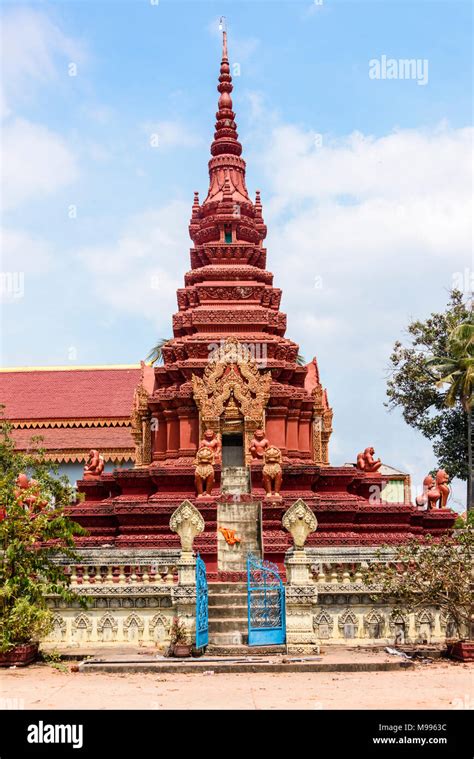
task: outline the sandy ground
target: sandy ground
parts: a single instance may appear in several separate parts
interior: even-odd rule
[[[395,709],[474,709],[474,666],[444,662],[427,665],[417,665],[414,669],[388,672],[337,673],[219,674],[124,674],[61,672],[47,665],[37,665],[24,669],[8,669],[0,672],[0,708],[51,709],[247,709]]]

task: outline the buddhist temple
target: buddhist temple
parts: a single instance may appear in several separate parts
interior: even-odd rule
[[[209,187],[203,202],[195,192],[189,228],[192,244],[189,270],[184,276],[184,286],[177,291],[178,310],[173,317],[173,337],[162,348],[163,364],[141,380],[135,391],[132,432],[135,443],[135,466],[79,483],[87,499],[73,514],[91,533],[84,542],[91,547],[106,542],[124,548],[178,548],[180,538],[169,530],[170,515],[185,498],[198,507],[205,521],[205,532],[196,539],[196,548],[204,558],[211,580],[241,576],[249,549],[282,567],[292,539],[280,522],[290,504],[301,498],[318,517],[318,531],[309,538],[308,546],[369,545],[394,542],[428,531],[442,531],[453,522],[450,513],[419,512],[410,505],[406,491],[399,503],[385,503],[382,492],[386,484],[380,471],[364,471],[354,466],[330,466],[330,443],[333,415],[326,390],[322,385],[316,359],[306,366],[298,364],[298,345],[286,336],[286,315],[280,311],[281,292],[267,267],[266,229],[260,192],[252,199],[246,186],[246,166],[238,136],[225,31],[218,86],[219,98],[209,164]],[[267,496],[263,477],[264,456],[252,456],[252,439],[260,429],[267,444],[277,449],[281,468],[281,492]],[[197,498],[195,486],[195,457],[207,430],[214,443],[213,488],[206,498]],[[219,528],[232,529],[241,536],[240,551],[228,545]]]
[[[83,563],[71,568],[72,585],[93,599],[88,611],[53,600],[55,624],[52,640],[65,643],[167,642],[173,616],[183,618],[199,649],[210,641],[219,651],[259,644],[286,645],[289,652],[318,652],[321,639],[336,643],[347,638],[376,639],[441,639],[450,623],[437,611],[407,617],[391,615],[387,599],[373,600],[373,590],[364,584],[362,571],[384,545],[384,551],[412,537],[442,534],[451,529],[456,515],[448,508],[422,508],[410,502],[409,476],[383,463],[370,445],[370,425],[366,449],[346,465],[332,466],[330,448],[334,414],[315,359],[301,366],[298,345],[286,335],[286,315],[279,309],[282,293],[267,266],[266,229],[261,193],[250,194],[246,182],[246,165],[238,135],[226,35],[224,31],[215,130],[210,148],[209,187],[202,201],[195,191],[189,227],[192,244],[188,272],[183,251],[184,286],[177,291],[177,310],[172,319],[173,337],[162,346],[162,365],[96,371],[101,380],[82,405],[73,400],[72,388],[87,388],[87,372],[65,372],[41,411],[32,397],[47,375],[38,370],[7,381],[25,385],[22,397],[7,399],[7,416],[14,421],[16,439],[40,426],[46,433],[48,449],[58,449],[57,437],[69,435],[71,451],[87,460],[78,501],[69,508],[70,515],[88,531],[78,541]],[[104,469],[105,458],[124,462],[110,471]],[[65,386],[72,389],[65,407]]]

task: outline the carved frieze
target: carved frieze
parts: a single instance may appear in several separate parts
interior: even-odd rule
[[[229,338],[224,345],[215,350],[202,378],[193,374],[192,381],[194,398],[200,412],[201,420],[206,421],[219,419],[231,397],[235,401],[243,417],[258,424],[263,422],[264,410],[270,394],[271,376],[269,372],[260,372],[250,350],[234,338]]]

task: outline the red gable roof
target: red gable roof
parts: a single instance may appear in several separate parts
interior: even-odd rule
[[[134,390],[139,382],[141,371],[139,365],[125,367],[102,367],[26,369],[0,369],[0,403],[5,406],[4,413],[7,420],[54,420],[106,419],[129,418],[132,406]]]
[[[84,461],[90,449],[98,449],[106,462],[113,459],[113,461],[133,459],[134,455],[134,445],[130,426],[126,427],[99,427],[77,428],[63,427],[32,429],[14,429],[11,434],[18,450],[25,451],[32,447],[32,437],[42,437],[41,441],[37,442],[33,447],[43,448],[49,458],[58,461]]]

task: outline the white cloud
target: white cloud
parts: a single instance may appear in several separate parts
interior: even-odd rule
[[[185,147],[183,148],[195,147],[201,144],[202,141],[188,126],[177,120],[164,120],[156,122],[150,122],[143,124],[142,129],[147,135],[150,148],[158,150],[168,150],[177,147]]]
[[[38,238],[20,231],[3,227],[0,231],[1,269],[4,272],[22,272],[26,275],[43,273],[51,267],[53,260],[53,255],[49,243]]]
[[[37,90],[39,84],[56,83],[59,78],[59,60],[63,70],[63,76],[67,77],[67,63],[72,62],[79,64],[85,60],[85,52],[83,44],[67,36],[45,13],[29,8],[14,8],[3,15],[0,32],[2,45],[2,57],[1,98],[3,118],[8,116],[16,104],[32,97]]]
[[[2,203],[4,210],[12,209],[29,199],[51,193],[75,180],[78,175],[78,168],[74,157],[63,138],[43,126],[31,123],[23,119],[17,118],[4,126],[2,132],[2,164],[1,168],[2,194]]]
[[[54,84],[57,92],[62,77],[65,86],[70,84],[67,69],[68,63],[73,62],[77,65],[86,59],[82,44],[69,37],[43,12],[25,8],[14,8],[4,13],[0,30],[2,46],[1,64],[2,74],[0,85],[0,111],[5,122],[2,128],[2,158],[1,173],[3,210],[12,210],[25,202],[52,193],[75,180],[78,174],[76,161],[64,138],[42,125],[34,123],[17,115],[24,105],[50,84]]]
[[[267,242],[269,267],[275,274],[275,286],[283,286],[282,309],[288,313],[288,336],[300,343],[302,352],[308,359],[317,354],[323,383],[328,387],[329,399],[334,408],[337,443],[331,450],[334,465],[353,458],[355,450],[373,441],[383,461],[411,472],[416,487],[436,462],[429,442],[405,425],[398,412],[388,415],[384,406],[388,359],[395,340],[406,337],[403,332],[412,318],[426,318],[432,311],[443,310],[454,274],[472,266],[471,185],[470,168],[473,130],[443,124],[432,129],[405,129],[378,137],[354,133],[337,140],[323,134],[322,148],[311,131],[280,121],[274,113],[269,122],[259,97],[254,102],[252,133],[254,174],[263,168],[268,185],[262,199],[265,219],[269,230]],[[464,498],[464,484],[456,482],[453,490],[459,504]]]
[[[338,314],[347,314],[349,324],[372,311],[374,302],[383,297],[382,309],[389,311],[395,307],[405,312],[410,299],[415,304],[428,295],[430,283],[438,291],[451,285],[453,273],[468,265],[471,248],[471,180],[469,170],[473,130],[444,127],[431,130],[402,130],[377,138],[356,133],[340,140],[325,140],[322,148],[315,147],[313,134],[293,126],[275,125],[259,160],[266,173],[271,196],[264,200],[264,212],[269,228],[268,244],[273,265],[287,283],[286,294],[297,310],[306,309],[312,314],[316,302],[333,309],[336,297]],[[322,289],[314,293],[314,283],[317,276],[322,276]]]
[[[190,204],[175,201],[158,210],[144,212],[130,219],[116,242],[103,246],[93,246],[79,250],[77,256],[91,276],[94,291],[102,301],[119,312],[124,312],[150,319],[158,326],[171,332],[170,316],[177,310],[175,290],[183,285],[185,252],[190,246],[187,230],[190,214]]]
[[[313,133],[291,125],[275,126],[264,160],[275,190],[284,196],[287,205],[294,205],[304,198],[322,201],[348,196],[359,202],[375,197],[406,204],[417,198],[439,198],[448,204],[467,192],[472,184],[469,163],[473,132],[471,128],[451,129],[445,124],[433,130],[397,130],[387,136],[375,137],[355,132],[339,140],[322,135],[322,147],[318,147]]]

